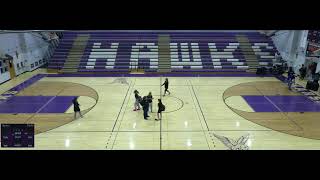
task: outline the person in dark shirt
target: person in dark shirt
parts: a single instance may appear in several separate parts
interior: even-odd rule
[[[152,103],[153,97],[151,92],[150,91],[147,97],[148,103],[149,103],[150,111],[151,113],[152,111]]]
[[[147,97],[148,96],[144,96],[142,100],[141,104],[143,107],[144,115],[144,119],[147,120],[149,120],[146,118],[150,117],[148,115],[149,105]]]
[[[287,79],[288,83],[288,87],[290,91],[293,83],[294,85],[295,79],[295,75],[292,67],[290,67],[288,73],[288,77]]]
[[[165,107],[162,103],[161,99],[158,99],[158,106],[157,119],[154,120],[161,120],[162,118],[162,111],[164,111]]]
[[[140,110],[140,106],[141,96],[139,96],[139,92],[136,90],[134,91],[135,97],[134,110],[132,111],[135,111]]]
[[[309,68],[311,72],[312,77],[314,74],[315,74],[317,65],[314,61],[310,66],[309,64]]]
[[[307,70],[305,66],[304,65],[303,63],[302,66],[299,70],[300,74],[300,79],[303,80],[305,78],[306,74],[306,70]]]
[[[169,90],[168,91],[169,83],[168,78],[166,78],[164,83],[161,85],[166,87],[165,88],[164,95],[162,96],[165,96],[166,92],[168,92],[170,96],[170,94],[171,94]]]
[[[80,106],[77,99],[79,98],[77,97],[75,97],[72,101],[74,108],[74,119],[76,119],[76,113],[78,112],[79,113],[81,118],[83,117],[81,113],[80,109],[79,105]]]

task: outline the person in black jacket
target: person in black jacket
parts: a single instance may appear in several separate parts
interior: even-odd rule
[[[166,77],[164,84],[163,82],[162,86],[165,86],[164,96],[163,94],[164,97],[167,91],[168,92],[170,96],[170,94],[171,94],[168,89],[169,85],[168,77],[167,79]]]
[[[161,99],[158,99],[158,106],[157,119],[154,120],[161,120],[162,118],[162,111],[166,110],[165,109],[165,107],[162,103]]]
[[[75,97],[72,101],[74,108],[74,119],[76,119],[76,113],[78,112],[79,113],[81,118],[83,117],[81,113],[80,109],[79,105],[80,106],[77,99],[79,98],[77,97]]]
[[[150,117],[148,115],[149,105],[148,101],[147,96],[144,96],[142,99],[141,104],[143,107],[144,115],[144,119],[147,120],[149,120],[146,118]]]

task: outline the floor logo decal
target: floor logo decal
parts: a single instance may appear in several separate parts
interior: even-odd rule
[[[236,140],[234,140],[230,138],[223,136],[218,135],[214,133],[213,134],[214,136],[222,142],[225,146],[231,150],[249,150],[249,145],[248,147],[247,142],[249,139],[249,134],[242,136]]]
[[[118,83],[122,84],[126,84],[129,85],[129,84],[126,78],[117,78],[111,83],[110,84]]]

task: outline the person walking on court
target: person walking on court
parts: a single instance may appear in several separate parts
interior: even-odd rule
[[[77,99],[79,98],[77,97],[75,97],[72,101],[74,108],[74,119],[76,119],[76,117],[77,111],[79,113],[81,118],[83,117],[81,113],[80,109],[79,105],[80,106]]]
[[[161,120],[162,118],[162,111],[165,111],[165,105],[163,105],[161,99],[158,99],[158,106],[157,119],[154,120]]]
[[[149,103],[150,111],[151,113],[152,111],[152,103],[153,97],[151,92],[150,91],[147,97],[148,103]]]
[[[150,117],[148,115],[149,105],[148,101],[147,96],[144,96],[141,102],[141,104],[143,107],[144,115],[144,119],[147,120],[149,120],[146,118]]]
[[[290,91],[291,90],[292,84],[296,83],[295,82],[295,75],[293,70],[292,67],[290,67],[288,73],[288,77],[287,79],[288,83],[288,87]]]
[[[164,83],[161,85],[166,87],[165,88],[164,95],[162,96],[165,96],[166,92],[168,92],[170,96],[170,94],[171,94],[169,90],[168,91],[169,83],[168,78],[166,78]]]
[[[139,96],[139,92],[136,90],[134,90],[135,97],[134,110],[132,111],[135,111],[140,110],[140,106],[141,96]]]

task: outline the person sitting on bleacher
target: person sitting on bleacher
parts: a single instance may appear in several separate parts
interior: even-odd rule
[[[282,75],[284,72],[284,67],[281,65],[276,65],[275,70],[275,75]]]
[[[275,66],[274,64],[271,70],[271,73],[274,75],[278,75],[276,64]]]
[[[276,62],[281,62],[281,56],[279,52],[278,51],[275,55],[275,58]]]

